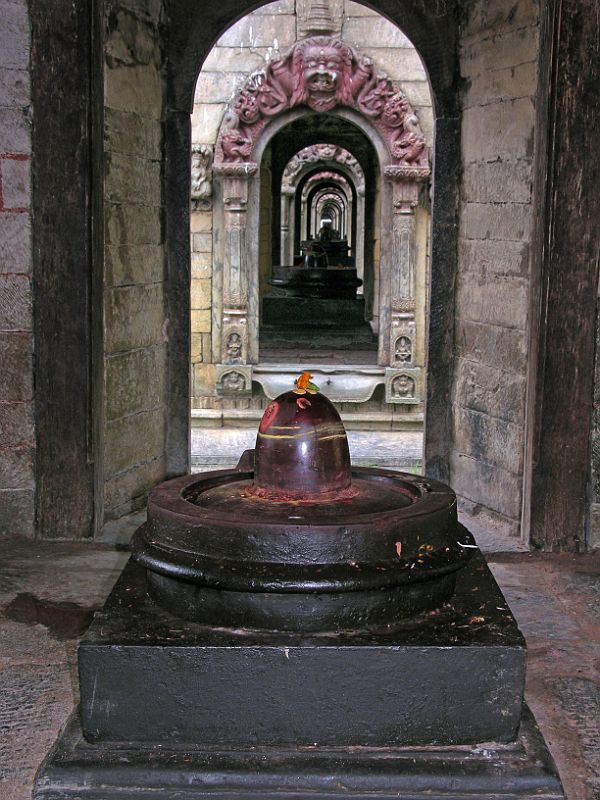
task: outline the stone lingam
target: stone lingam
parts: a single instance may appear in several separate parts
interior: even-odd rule
[[[269,404],[260,423],[255,451],[245,451],[236,469],[179,477],[156,486],[149,499],[147,520],[132,542],[133,557],[79,646],[80,706],[39,771],[34,794],[35,800],[158,798],[318,800],[416,798],[563,798],[555,768],[523,699],[526,644],[471,535],[457,521],[455,495],[449,487],[429,479],[386,470],[351,467],[345,431],[336,409],[311,381],[310,373],[302,373],[292,389]]]

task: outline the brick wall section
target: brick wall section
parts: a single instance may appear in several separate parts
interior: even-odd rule
[[[476,0],[470,4],[462,33],[460,61],[466,84],[463,102],[462,144],[463,148],[463,180],[460,217],[458,282],[456,300],[456,332],[457,352],[454,406],[454,445],[452,457],[452,484],[462,498],[464,508],[509,533],[518,534],[521,506],[526,382],[527,324],[532,206],[531,201],[534,119],[534,100],[537,78],[538,9],[534,0],[519,0],[515,5],[496,0]]]
[[[30,30],[26,0],[0,0],[0,156],[0,315],[0,534],[19,534],[33,537],[34,530],[34,473],[33,469],[35,446],[33,410],[32,353],[33,348],[31,287],[32,255],[30,205],[31,129],[30,84],[29,78]]]
[[[106,14],[108,32],[105,47],[105,245],[104,336],[105,367],[104,402],[105,423],[104,446],[104,516],[107,521],[144,506],[147,491],[163,477],[165,472],[165,392],[167,323],[165,319],[163,290],[164,258],[161,194],[161,123],[162,105],[161,58],[158,29],[161,10],[161,0],[150,0],[144,4],[131,0],[109,3]]]

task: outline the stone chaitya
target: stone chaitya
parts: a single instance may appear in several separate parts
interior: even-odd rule
[[[156,486],[148,501],[148,519],[134,537],[130,562],[79,646],[80,705],[37,776],[34,800],[125,800],[134,796],[155,798],[319,800],[417,798],[563,798],[556,770],[523,699],[526,646],[508,607],[469,532],[457,522],[455,492],[437,481],[387,470],[352,466],[344,427],[335,408],[304,371],[293,387],[268,404],[259,427],[255,451],[245,451],[236,469],[179,477]],[[408,381],[397,381],[398,393],[413,391]]]

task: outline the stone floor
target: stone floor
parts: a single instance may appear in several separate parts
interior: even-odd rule
[[[35,770],[56,737],[77,699],[76,641],[111,588],[128,555],[111,544],[45,543],[11,539],[0,542],[3,554],[0,576],[0,800],[25,800],[29,798]],[[569,800],[600,800],[600,555],[569,556],[503,552],[489,554],[488,559],[527,639],[529,646],[527,696],[559,768]],[[498,541],[490,540],[486,546],[498,549]]]
[[[422,461],[422,450],[423,436],[421,432],[413,431],[348,431],[348,440],[352,463],[361,466],[374,466],[420,472]],[[192,469],[196,472],[208,469],[229,468],[235,466],[242,452],[255,446],[256,438],[256,428],[224,427],[222,428],[192,428],[191,437],[191,451]]]

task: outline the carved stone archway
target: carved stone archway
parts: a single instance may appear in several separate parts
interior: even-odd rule
[[[317,168],[327,169],[332,175],[340,174],[353,184],[356,192],[357,216],[364,219],[365,178],[363,169],[356,158],[347,149],[331,144],[316,144],[304,148],[294,155],[285,167],[282,178],[281,195],[281,230],[280,243],[281,263],[293,263],[294,250],[293,224],[298,186],[309,173]],[[364,261],[364,230],[357,230],[357,268],[362,278],[362,265]]]
[[[419,184],[430,176],[428,151],[417,118],[402,90],[376,71],[372,60],[337,39],[318,36],[296,43],[289,52],[269,63],[264,69],[251,75],[231,104],[225,116],[215,148],[215,174],[223,203],[222,226],[218,239],[221,248],[215,262],[222,269],[222,278],[215,282],[216,294],[213,298],[213,319],[220,359],[217,368],[217,385],[222,374],[231,372],[231,364],[237,364],[243,393],[250,393],[253,364],[258,362],[258,279],[251,266],[257,256],[248,245],[247,229],[258,230],[257,152],[262,152],[273,121],[296,109],[323,113],[350,110],[362,129],[380,141],[380,170],[392,188],[382,193],[381,215],[392,219],[391,251],[381,262],[379,297],[374,310],[379,319],[378,363],[386,369],[386,385],[401,373],[419,384],[421,368],[415,364],[416,340],[415,302],[416,244],[415,210],[418,204]],[[405,402],[388,390],[388,398],[393,402]]]
[[[312,209],[309,208],[309,195],[314,191],[320,195],[329,192],[343,199],[344,213],[351,219],[354,203],[352,188],[348,181],[344,176],[328,171],[315,173],[308,178],[302,189],[300,196],[301,213],[300,218],[301,233],[303,238],[310,231],[313,236],[318,235],[319,225],[316,217],[315,198],[312,199]],[[348,239],[352,245],[351,229]]]

